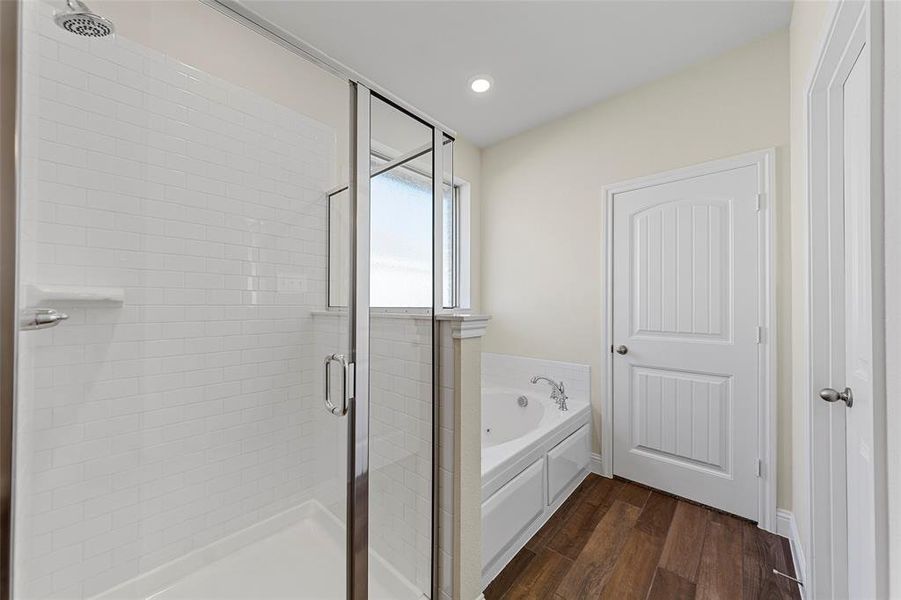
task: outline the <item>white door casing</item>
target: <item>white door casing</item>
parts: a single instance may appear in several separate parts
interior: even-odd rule
[[[885,391],[882,221],[881,66],[881,3],[842,2],[835,11],[809,89],[809,251],[808,294],[809,378],[807,384],[810,404],[811,552],[809,587],[813,598],[881,598],[887,595],[885,456]],[[817,396],[821,388],[852,389],[853,405],[849,408],[843,402],[827,403]]]
[[[773,151],[766,150],[620,184],[608,190],[608,298],[611,347],[627,346],[627,354],[611,353],[605,426],[604,460],[612,455],[612,473],[759,521],[763,527],[773,528],[774,489],[758,476],[775,477],[774,469],[765,468],[775,451],[771,419],[775,416],[770,389],[772,332],[770,247]]]

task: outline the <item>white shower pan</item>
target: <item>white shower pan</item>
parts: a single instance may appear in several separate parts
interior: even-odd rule
[[[153,600],[278,600],[289,598],[297,600],[345,600],[345,531],[343,523],[316,501],[308,501],[302,505],[237,534],[97,596],[97,600],[130,599]],[[381,600],[417,600],[423,597],[417,589],[378,555],[370,551],[370,579],[369,598]]]

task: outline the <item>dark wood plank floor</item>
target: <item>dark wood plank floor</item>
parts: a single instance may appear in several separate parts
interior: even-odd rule
[[[485,590],[486,600],[539,599],[562,600],[589,599],[644,600],[757,600],[800,599],[796,585],[772,573],[773,568],[795,576],[788,540],[760,530],[752,523],[702,507],[628,481],[607,479],[591,474]]]

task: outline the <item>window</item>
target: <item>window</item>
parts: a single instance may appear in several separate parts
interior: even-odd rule
[[[460,287],[458,274],[460,270],[461,257],[460,252],[460,213],[461,193],[459,184],[452,186],[445,186],[443,209],[443,224],[444,228],[443,245],[443,267],[444,273],[443,304],[444,308],[460,308]]]
[[[370,306],[380,308],[431,308],[432,301],[432,177],[404,164],[371,178],[370,287]],[[329,307],[347,307],[347,283],[349,279],[349,268],[347,235],[349,231],[349,193],[345,188],[329,195]],[[443,208],[443,288],[444,308],[460,307],[461,289],[461,184],[445,186]],[[384,164],[384,157],[374,157],[373,165]]]

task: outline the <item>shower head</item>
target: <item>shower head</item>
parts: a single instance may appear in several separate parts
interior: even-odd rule
[[[80,0],[67,0],[67,11],[56,14],[53,20],[62,28],[77,35],[89,37],[104,37],[114,32],[113,22],[94,13]]]

